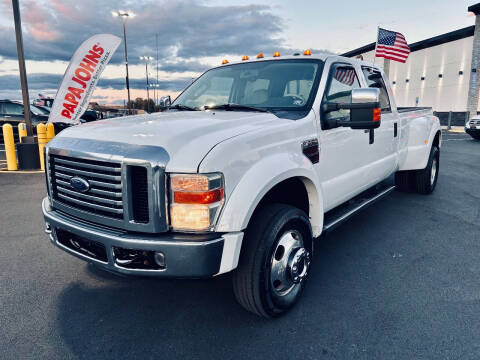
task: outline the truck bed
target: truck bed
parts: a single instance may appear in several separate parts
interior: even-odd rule
[[[431,107],[397,107],[397,111],[400,113],[416,111],[431,111],[433,112]]]

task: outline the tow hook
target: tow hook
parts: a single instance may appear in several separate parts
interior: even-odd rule
[[[52,233],[52,229],[50,224],[47,221],[45,224],[45,230],[44,230],[46,234],[50,234]]]

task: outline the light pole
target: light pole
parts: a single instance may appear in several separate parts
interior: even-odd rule
[[[27,132],[27,136],[33,136],[33,129],[31,121],[29,101],[28,86],[26,74],[24,55],[23,46],[23,41],[21,23],[20,13],[18,0],[12,0],[16,38],[17,50],[19,65],[22,93],[24,109],[24,115]]]
[[[127,49],[126,34],[126,30],[125,26],[127,17],[131,17],[132,18],[136,15],[132,12],[130,12],[119,10],[117,11],[112,11],[112,16],[117,17],[121,17],[122,21],[123,30],[124,46],[125,64],[126,68],[126,84],[128,101],[127,104],[127,108],[129,108],[131,103],[130,102],[130,93],[129,82],[128,61]]]
[[[140,59],[145,61],[146,77],[146,81],[147,99],[147,112],[149,112],[149,99],[150,101],[149,94],[149,87],[148,68],[148,62],[151,60],[153,60],[153,57],[149,56],[140,56]]]

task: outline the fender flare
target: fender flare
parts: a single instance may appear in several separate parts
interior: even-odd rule
[[[439,145],[441,145],[441,128],[437,120],[429,129],[428,139],[423,138],[417,134],[415,143],[411,143],[407,144],[407,155],[404,161],[399,165],[399,170],[403,171],[408,170],[418,170],[423,169],[426,167],[433,143],[436,135],[439,131],[440,133]]]
[[[250,220],[253,213],[260,202],[270,189],[281,182],[290,178],[298,178],[302,181],[306,188],[309,200],[309,216],[311,221],[313,236],[315,237],[319,236],[323,227],[323,198],[316,174],[312,164],[304,157],[300,155],[293,155],[290,153],[280,153],[262,159],[249,168],[239,181],[237,186],[234,188],[221,213],[215,231],[222,232],[242,231],[245,230]]]

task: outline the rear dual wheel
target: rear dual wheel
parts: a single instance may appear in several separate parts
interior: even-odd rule
[[[238,302],[247,310],[263,317],[273,317],[281,315],[291,308],[298,300],[304,288],[309,272],[311,262],[312,236],[310,223],[307,215],[299,209],[285,204],[269,204],[255,213],[254,217],[246,232],[239,264],[233,275],[233,289]]]
[[[400,171],[395,174],[395,183],[398,189],[402,191],[413,191],[422,194],[429,194],[434,191],[438,179],[440,160],[439,156],[440,152],[438,146],[432,146],[427,163],[427,166],[422,170]]]

